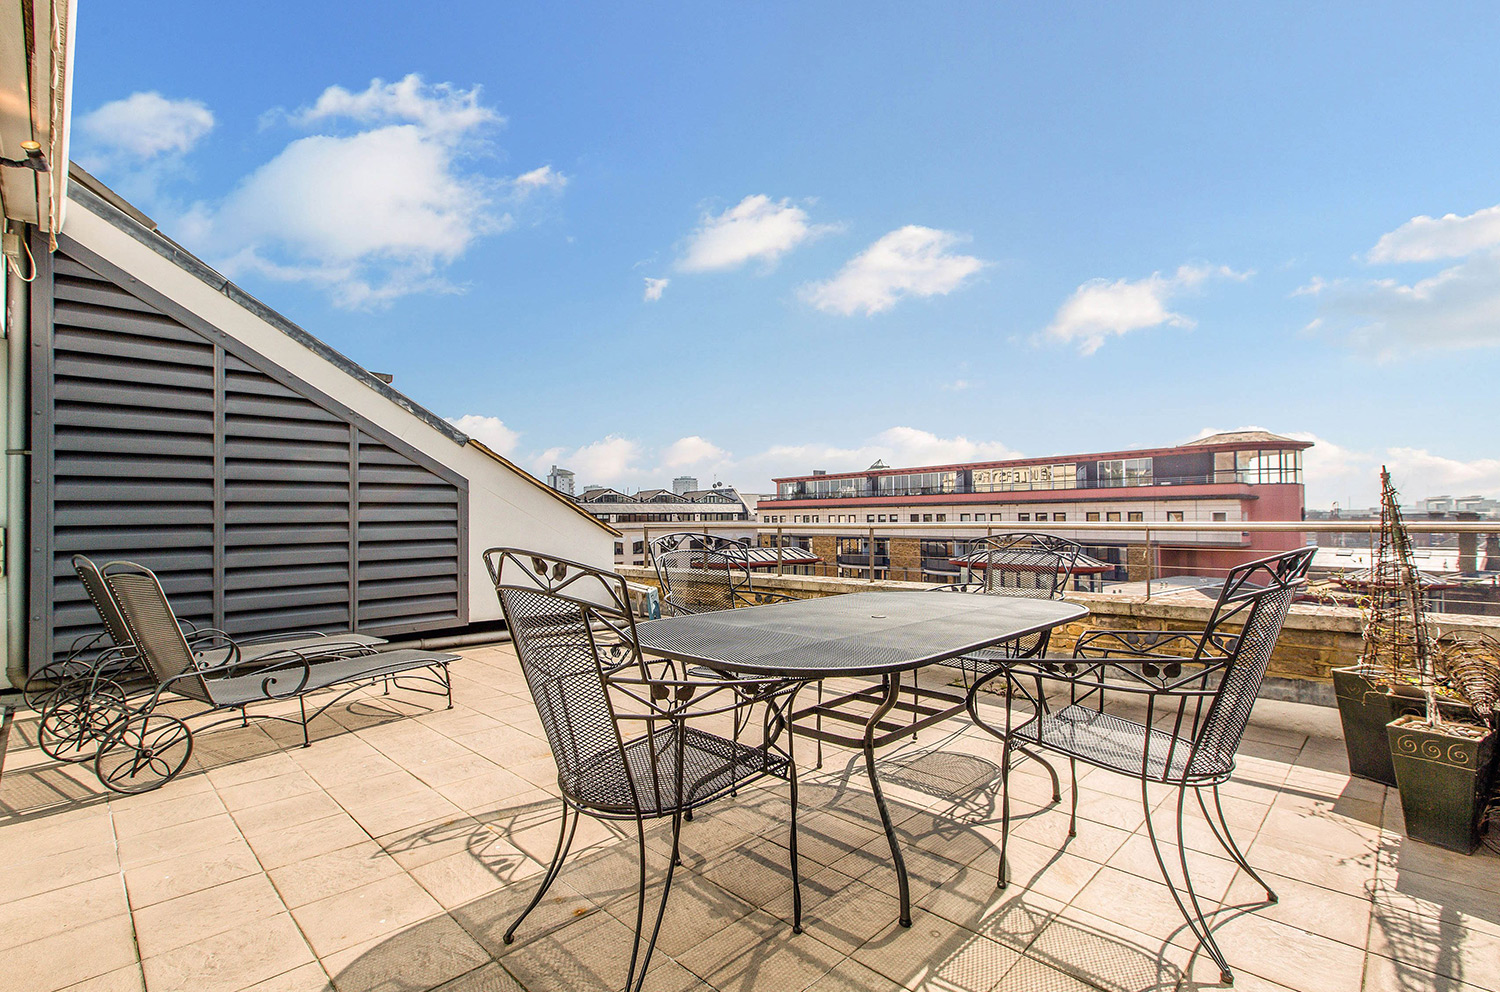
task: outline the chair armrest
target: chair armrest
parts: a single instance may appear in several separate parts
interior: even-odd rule
[[[1164,647],[1186,648],[1195,654],[1203,637],[1203,630],[1152,630],[1099,628],[1084,631],[1075,642],[1074,658],[1086,657],[1085,652],[1098,652],[1097,657],[1117,657],[1185,661],[1191,657],[1162,651]],[[1232,652],[1238,640],[1238,635],[1215,633],[1210,635],[1209,642],[1214,649],[1226,655]]]
[[[1195,671],[1183,672],[1182,664],[1196,664],[1191,660],[1168,655],[1169,664],[1157,665],[1152,660],[1126,659],[1097,659],[1062,656],[1020,659],[976,680],[973,692],[1003,674],[1013,689],[1018,688],[1023,679],[1034,682],[1039,690],[1043,683],[1066,685],[1086,693],[1099,692],[1162,696],[1177,698],[1211,697],[1217,693],[1218,688],[1206,685],[1205,679],[1219,667],[1216,661],[1197,662]]]
[[[643,707],[644,713],[617,712],[617,719],[643,720],[664,719],[677,720],[696,719],[734,710],[743,706],[745,694],[753,694],[755,701],[767,700],[799,690],[804,683],[778,678],[748,676],[732,678],[655,678],[627,675],[623,670],[607,675],[607,684]],[[733,698],[707,705],[714,697],[727,692]]]
[[[797,597],[784,593],[768,591],[764,592],[752,589],[747,596],[743,595],[737,595],[737,599],[744,601],[744,605],[762,605],[780,602],[791,602],[796,601]]]
[[[262,691],[268,699],[283,699],[294,698],[303,691],[310,679],[313,659],[293,648],[257,659],[252,674],[261,678]],[[237,662],[207,669],[186,672],[162,682],[157,691],[157,695],[177,680],[194,675],[202,678],[212,694],[212,684],[218,680],[238,677]],[[274,692],[271,686],[279,681],[279,675],[284,671],[301,672],[301,678],[293,688],[285,692]],[[328,655],[320,655],[324,661]]]

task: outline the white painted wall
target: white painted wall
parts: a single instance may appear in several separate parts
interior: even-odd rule
[[[491,546],[517,546],[608,568],[612,567],[614,535],[568,505],[538,482],[504,464],[474,445],[458,445],[449,437],[346,372],[97,215],[76,200],[70,204],[64,233],[219,329],[469,480],[469,595],[471,620],[498,619],[501,611],[480,557]]]

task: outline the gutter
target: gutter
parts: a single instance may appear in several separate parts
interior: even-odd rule
[[[8,264],[5,270],[7,310],[5,326],[7,355],[5,466],[6,477],[4,571],[6,578],[6,677],[13,688],[23,687],[27,673],[25,632],[27,619],[26,580],[28,572],[27,550],[29,543],[26,513],[26,495],[29,491],[27,438],[29,418],[27,380],[30,315],[30,287]],[[23,240],[30,234],[23,226],[16,225]]]

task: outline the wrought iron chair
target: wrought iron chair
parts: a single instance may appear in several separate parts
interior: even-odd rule
[[[581,814],[605,820],[634,821],[638,840],[639,872],[636,933],[625,988],[640,990],[658,937],[678,856],[683,815],[730,793],[731,789],[768,776],[788,781],[792,807],[790,850],[795,932],[801,932],[796,823],[797,791],[789,713],[797,685],[770,679],[719,680],[687,677],[674,662],[647,660],[640,651],[625,581],[617,574],[520,548],[493,548],[483,554],[558,770],[563,811],[555,854],[533,898],[503,937],[507,944],[559,874]],[[645,820],[671,817],[673,843],[655,923],[644,948],[646,888]],[[739,691],[754,684],[765,713],[762,742],[751,746],[694,727],[704,718],[735,711],[741,706]]]
[[[667,616],[710,612],[791,600],[795,598],[784,594],[754,590],[747,555],[748,545],[743,542],[702,533],[680,532],[654,538],[650,543],[650,554],[660,584],[662,613]]]
[[[952,591],[978,594],[1054,600],[1063,598],[1083,549],[1074,541],[1048,534],[1016,532],[988,536],[973,542],[969,555],[970,574],[979,576],[967,582],[937,587],[936,591]],[[946,666],[964,671],[966,675],[975,677],[993,670],[1006,660],[1044,655],[1051,631],[1043,631],[979,652],[942,662]]]
[[[1192,883],[1182,831],[1186,793],[1191,789],[1215,837],[1239,867],[1265,889],[1268,903],[1277,900],[1274,891],[1248,863],[1229,831],[1218,789],[1233,773],[1237,749],[1289,608],[1304,580],[1316,549],[1304,548],[1237,566],[1229,572],[1206,627],[1200,631],[1143,631],[1091,630],[1080,637],[1072,657],[1017,658],[978,679],[969,694],[969,710],[976,723],[1001,739],[1002,826],[998,882],[1003,889],[1008,881],[1006,853],[1010,823],[1008,781],[1013,749],[1038,749],[1064,755],[1076,773],[1076,761],[1140,779],[1146,827],[1161,873],[1189,928],[1220,969],[1223,982],[1232,985],[1233,975],[1213,936]],[[1181,884],[1170,873],[1154,824],[1149,788],[1152,782],[1177,788],[1176,822]],[[977,695],[991,680],[1005,678],[1003,726],[996,726],[977,709]],[[1145,708],[1144,719],[1138,722],[1106,710],[1107,704],[1123,698]],[[1075,773],[1069,836],[1076,834],[1077,786]],[[1061,707],[1042,689],[1047,684],[1066,692]],[[1213,796],[1213,814],[1202,796],[1206,788]]]
[[[796,598],[782,593],[757,591],[753,588],[752,573],[747,557],[748,545],[744,542],[703,533],[679,532],[652,539],[649,549],[661,591],[661,614],[667,616],[714,612],[748,606],[791,601]],[[710,669],[694,666],[685,673],[691,677],[741,681]],[[755,683],[746,681],[742,701],[747,706],[754,704]],[[734,739],[738,738],[742,714],[734,713]]]
[[[301,720],[260,712],[257,717],[301,724],[304,746],[309,746],[308,723],[349,693],[379,683],[445,696],[453,704],[447,667],[458,656],[410,649],[377,652],[370,646],[350,643],[335,652],[315,653],[287,646],[271,654],[259,653],[248,665],[238,643],[224,635],[221,640],[225,661],[205,664],[201,641],[190,643],[173,613],[157,577],[147,568],[130,562],[114,562],[101,570],[105,585],[118,608],[138,658],[150,676],[151,688],[133,696],[97,671],[90,678],[90,699],[98,744],[94,767],[102,784],[115,792],[136,793],[158,788],[177,775],[191,756],[194,732],[185,720],[229,711],[230,716],[198,726],[198,731],[235,720],[246,724],[251,703],[297,699]],[[341,689],[309,716],[305,696],[321,689]],[[201,704],[203,709],[179,717],[161,708],[171,700]]]
[[[115,703],[124,704],[130,696],[153,690],[156,684],[148,669],[142,665],[125,620],[98,566],[84,555],[75,555],[71,562],[103,625],[102,632],[77,638],[66,657],[42,667],[26,680],[25,701],[43,716],[39,725],[39,745],[50,757],[71,763],[94,758],[101,731],[119,715]],[[373,647],[387,643],[383,638],[364,634],[342,633],[335,635],[309,630],[233,639],[233,648],[228,644],[229,634],[213,628],[201,628],[174,614],[174,619],[194,650],[195,665],[201,669],[227,664],[233,657],[243,669],[253,668],[263,657],[277,660],[280,651],[299,650],[313,659],[346,651],[351,646]]]

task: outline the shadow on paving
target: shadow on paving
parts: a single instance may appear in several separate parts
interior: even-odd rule
[[[562,873],[516,934],[516,943],[506,946],[502,935],[532,897],[540,875],[515,876],[527,858],[513,852],[527,846],[545,862],[554,843],[560,800],[549,800],[499,807],[475,818],[480,822],[437,824],[398,838],[389,851],[460,842],[467,851],[505,885],[489,894],[386,938],[331,975],[338,992],[553,992],[553,990],[617,989],[622,985],[633,939],[637,844],[632,823],[610,825],[603,838],[570,855]],[[1183,972],[1162,957],[1161,948],[1140,946],[1029,904],[1025,891],[1003,898],[987,909],[975,931],[916,909],[918,925],[908,931],[887,920],[852,961],[879,964],[878,972],[904,987],[955,992],[1001,988],[1064,992],[1064,990],[1109,989],[1112,992],[1177,989],[1184,980]],[[708,988],[702,976],[712,976],[714,988],[778,992],[815,984],[844,961],[846,954],[819,940],[818,923],[835,924],[824,937],[832,940],[839,921],[819,919],[825,901],[836,914],[838,893],[817,880],[840,876],[803,855],[804,935],[793,935],[787,918],[791,906],[784,849],[772,886],[787,893],[687,949],[680,954],[697,972],[658,949],[645,987],[655,992]],[[989,793],[997,771],[991,762],[941,751],[899,755],[882,764],[883,782],[951,799],[959,786]],[[862,823],[876,820],[873,799],[857,787],[865,780],[862,760],[853,760],[841,771],[805,774],[799,820],[834,811],[841,821]],[[891,800],[893,820],[900,822],[925,813],[947,841],[962,838],[969,843],[991,844],[966,822],[994,803],[947,813]],[[711,806],[693,824],[684,824],[684,845],[691,845],[695,832],[714,830],[715,816],[729,815],[748,819],[762,809],[784,809],[784,799],[770,789]],[[665,867],[666,823],[652,825],[648,833],[647,919],[651,920]],[[714,886],[687,854],[675,878],[664,934],[674,926],[673,913],[694,912],[692,901],[678,898],[688,886]],[[752,861],[784,842],[784,826],[769,818],[740,839],[741,846],[757,846]],[[831,978],[818,989],[866,988]],[[714,892],[736,905],[742,901],[719,887]],[[865,883],[844,878],[841,889]]]
[[[93,759],[69,763],[51,758],[37,747],[38,720],[29,711],[25,720],[19,714],[12,728],[4,776],[0,781],[0,815],[8,822],[25,822],[108,802],[121,796],[106,789],[95,775]],[[193,734],[193,753],[188,763],[166,788],[210,771],[279,752],[301,751],[301,729],[250,711],[248,725],[221,725]],[[313,749],[324,739],[342,736],[368,727],[434,712],[436,708],[406,697],[373,695],[352,697],[348,705],[337,706],[309,725],[308,732]],[[173,701],[157,709],[181,717],[197,712],[190,701]],[[29,764],[19,765],[12,760],[23,752]],[[310,708],[318,694],[308,695]]]

